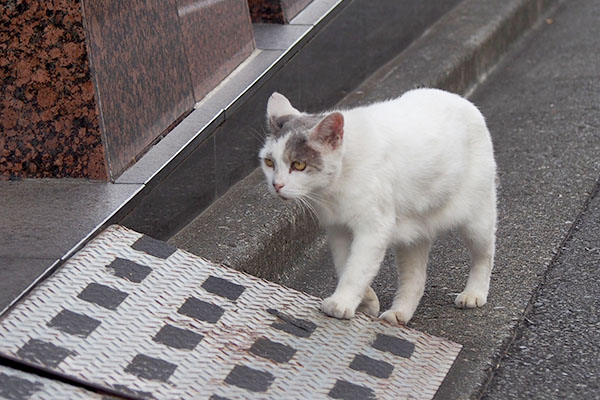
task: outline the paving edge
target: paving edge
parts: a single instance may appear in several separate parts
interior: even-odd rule
[[[478,84],[483,81],[513,43],[558,5],[563,0],[519,0],[495,1],[463,0],[460,4],[446,14],[409,47],[373,74],[359,87],[342,101],[343,106],[354,106],[397,96],[399,87],[402,92],[419,87],[435,87],[468,96]]]
[[[311,245],[319,232],[317,220],[295,203],[283,203],[269,194],[265,185],[261,169],[257,169],[235,185],[182,230],[170,239],[169,243],[215,262],[270,280],[279,281],[281,274],[286,272],[281,266],[289,265],[296,253]]]
[[[417,87],[435,87],[467,95],[482,81],[515,41],[558,4],[562,0],[519,0],[484,2],[477,0],[465,0],[445,15],[404,51],[382,67],[339,103],[342,107],[349,107],[397,96],[399,87],[408,90]],[[308,248],[321,232],[312,216],[296,204],[283,203],[267,194],[262,173],[259,168],[235,185],[201,214],[169,240],[171,244],[212,260],[269,280],[279,281],[282,275],[290,273],[287,268],[297,253]],[[397,93],[388,92],[393,87]]]

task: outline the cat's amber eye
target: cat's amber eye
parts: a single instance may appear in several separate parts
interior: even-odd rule
[[[306,167],[306,163],[301,161],[294,161],[291,166],[292,166],[293,169],[299,171],[303,171]]]
[[[268,158],[265,158],[264,161],[267,166],[271,168],[275,167],[274,166],[274,163],[272,159]]]

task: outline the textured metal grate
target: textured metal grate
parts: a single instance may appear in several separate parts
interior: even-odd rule
[[[145,398],[171,399],[176,398],[248,399],[315,398],[365,399],[432,398],[460,350],[460,345],[404,327],[396,327],[361,314],[349,322],[325,317],[319,310],[320,299],[211,263],[196,256],[122,227],[113,225],[76,254],[55,274],[35,290],[0,321],[0,352],[20,358],[93,383]]]
[[[0,365],[0,399],[17,400],[54,400],[59,399],[82,400],[103,400],[112,399],[112,397],[101,396],[101,395],[63,383],[55,381],[6,367]]]

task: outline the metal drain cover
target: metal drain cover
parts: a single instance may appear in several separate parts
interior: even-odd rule
[[[0,321],[0,352],[88,382],[142,398],[173,399],[262,399],[315,398],[364,399],[432,398],[459,352],[460,345],[404,327],[396,327],[361,313],[349,321],[330,318],[319,312],[320,299],[209,262],[199,257],[120,226],[111,226],[75,255]],[[43,397],[38,390],[36,398],[58,398],[52,390]]]

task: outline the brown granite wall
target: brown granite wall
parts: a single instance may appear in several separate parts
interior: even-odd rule
[[[107,179],[107,173],[96,105],[85,43],[85,34],[78,0],[37,1],[33,0],[7,0],[0,9],[0,179],[24,177],[89,177],[95,179]]]
[[[101,124],[111,178],[118,176],[162,133],[176,120],[194,108],[195,102],[177,14],[176,0],[83,0],[83,7],[88,35],[88,41],[96,93],[100,108]]]
[[[200,100],[236,67],[251,54],[255,47],[247,0],[223,0],[216,2],[198,2],[198,0],[177,0],[179,16],[183,35],[184,45],[189,63],[192,82],[196,101]]]
[[[258,23],[262,22],[267,23],[278,23],[282,24],[287,23],[292,19],[313,0],[247,0],[249,6],[252,22]]]
[[[115,179],[145,151],[159,136],[163,135],[228,74],[252,52],[255,47],[246,0],[197,1],[187,0],[3,0],[0,21],[0,179],[27,177],[67,177],[99,179]]]

